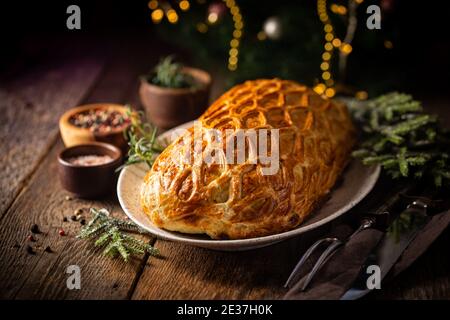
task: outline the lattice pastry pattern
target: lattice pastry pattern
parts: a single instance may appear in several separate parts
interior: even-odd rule
[[[215,239],[233,239],[255,237],[278,233],[297,227],[315,208],[333,186],[348,161],[354,141],[354,128],[345,106],[334,101],[324,99],[307,87],[291,81],[272,79],[248,81],[234,87],[223,95],[199,118],[203,138],[197,147],[194,142],[194,128],[190,129],[166,148],[158,158],[147,175],[142,189],[141,200],[144,211],[157,226],[170,230],[188,233],[205,233]],[[234,160],[238,158],[237,143],[232,144],[226,132],[237,132],[240,130],[253,129],[257,132],[261,129],[279,129],[279,170],[273,175],[262,175],[262,169],[265,165],[260,162],[257,154],[251,152],[253,146],[250,140],[244,140],[245,156],[239,164],[226,161],[226,151],[234,152]],[[217,160],[209,165],[204,158],[209,156]],[[218,135],[210,135],[211,129],[217,129]],[[200,155],[194,160],[194,154]],[[220,141],[222,148],[217,148]]]

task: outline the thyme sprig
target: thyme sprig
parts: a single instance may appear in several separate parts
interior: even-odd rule
[[[361,136],[359,148],[353,152],[353,156],[361,159],[365,165],[380,164],[385,171],[393,178],[405,178],[410,177],[432,179],[437,187],[450,185],[450,162],[449,158],[450,138],[448,131],[439,126],[436,116],[425,113],[420,102],[414,100],[410,95],[394,92],[379,97],[361,104],[349,104],[354,119],[361,129]]]
[[[143,234],[147,234],[147,232],[132,222],[111,217],[109,212],[106,208],[100,209],[91,208],[90,211],[93,217],[84,228],[83,227],[77,237],[81,239],[96,239],[94,245],[100,247],[104,247],[103,254],[112,257],[121,256],[126,263],[131,255],[141,255],[145,253],[155,256],[159,255],[158,249],[147,243],[142,240],[136,238],[123,232],[130,232]]]
[[[119,170],[128,165],[145,162],[150,169],[157,155],[164,149],[157,141],[157,135],[158,129],[150,123],[143,121],[144,115],[142,111],[133,111],[128,106],[127,115],[131,120],[131,123],[124,133],[125,137],[128,141],[129,149],[127,159],[124,164],[117,169]]]

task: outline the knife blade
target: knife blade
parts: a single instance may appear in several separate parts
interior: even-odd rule
[[[431,218],[427,211],[428,205],[424,198],[417,198],[398,216],[390,223],[390,229],[385,234],[378,245],[369,257],[365,265],[360,272],[354,284],[341,298],[341,300],[351,300],[358,299],[371,292],[367,285],[367,280],[370,275],[366,272],[368,265],[378,265],[380,268],[380,281],[382,281],[397,261],[408,246],[414,239],[418,233],[427,223]]]

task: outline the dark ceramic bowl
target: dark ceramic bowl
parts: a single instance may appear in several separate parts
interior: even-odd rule
[[[115,188],[117,178],[118,174],[114,171],[122,164],[122,153],[120,149],[110,144],[97,142],[92,142],[67,148],[60,152],[58,156],[58,170],[61,183],[64,188],[82,198],[96,198],[104,196],[112,192]],[[84,155],[109,155],[113,160],[104,164],[85,166],[72,164],[67,160],[73,157],[81,156]]]

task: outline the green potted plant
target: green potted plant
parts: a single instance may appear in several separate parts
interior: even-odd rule
[[[201,115],[208,105],[209,94],[211,83],[211,78],[209,74],[203,70],[187,67],[179,63],[173,61],[173,57],[169,56],[162,59],[152,72],[142,77],[139,92],[142,105],[143,105],[148,119],[157,126],[163,129],[168,129],[191,120],[195,119]]]

